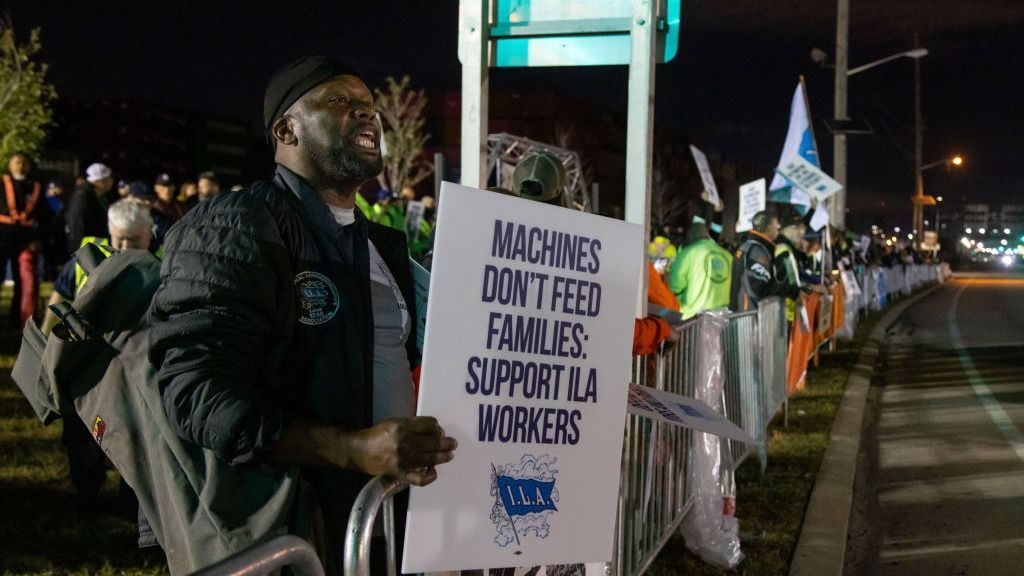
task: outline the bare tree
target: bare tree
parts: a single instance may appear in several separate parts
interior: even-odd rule
[[[652,230],[659,231],[666,226],[674,223],[681,217],[685,215],[686,203],[670,172],[668,158],[663,154],[655,154],[652,166],[651,215]]]
[[[576,147],[578,138],[575,124],[571,124],[561,121],[557,121],[553,127],[553,144],[563,149],[575,151],[579,156],[580,160],[581,184],[581,188],[589,194],[590,186],[595,180],[595,171],[589,155]]]
[[[388,77],[386,90],[375,89],[375,102],[383,124],[383,137],[387,153],[384,157],[384,169],[378,177],[378,181],[383,188],[397,193],[407,187],[413,187],[433,173],[432,163],[425,158],[423,152],[425,143],[430,136],[423,132],[424,123],[423,111],[428,101],[423,90],[414,91],[409,88],[410,78],[406,75],[397,83],[393,77]]]

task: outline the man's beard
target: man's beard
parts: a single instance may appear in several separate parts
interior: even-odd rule
[[[351,182],[361,182],[377,176],[383,170],[383,159],[379,155],[374,159],[370,159],[363,156],[348,143],[342,143],[334,147],[326,146],[310,146],[309,153],[311,158],[322,174],[336,181]]]

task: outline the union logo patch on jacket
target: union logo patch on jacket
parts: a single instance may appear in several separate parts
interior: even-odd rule
[[[298,321],[303,324],[313,326],[323,324],[331,320],[338,313],[340,301],[338,290],[331,280],[324,275],[314,271],[305,271],[298,274],[295,278],[294,283],[299,302],[299,312]]]

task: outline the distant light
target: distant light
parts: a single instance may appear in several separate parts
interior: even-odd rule
[[[1010,228],[1004,228],[1003,231],[1003,233],[1007,235],[1010,234],[1011,231]]]
[[[925,226],[927,226],[931,223],[930,222],[929,220],[924,220],[924,222],[923,222]]]
[[[963,163],[963,159],[960,155],[953,157],[951,161],[953,165],[958,166],[962,165]]]
[[[1008,241],[1006,239],[1002,239],[1000,242],[1002,246],[1004,246],[1008,245]]]
[[[895,227],[894,230],[897,233],[899,233],[901,229],[900,227]]]
[[[985,228],[979,228],[978,232],[981,234],[985,234],[986,232]]]
[[[910,240],[914,239],[913,238],[913,234],[908,234],[907,237]]]
[[[1013,263],[1013,257],[1010,255],[1004,255],[1002,258],[1002,263],[1003,265],[1008,267],[1012,265]]]
[[[967,234],[971,234],[972,233],[972,229],[969,227],[965,229],[965,231]]]
[[[961,243],[966,247],[970,247],[971,243],[971,242],[968,238],[964,237],[961,239]]]
[[[984,244],[981,242],[977,242],[976,246],[977,246],[978,249],[982,249],[984,248]]]
[[[943,197],[941,196],[937,196],[939,197],[936,197],[937,202],[941,202],[943,201]]]
[[[886,245],[888,246],[892,246],[892,240],[886,240]]]

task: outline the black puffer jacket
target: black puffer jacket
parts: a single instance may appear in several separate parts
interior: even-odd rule
[[[356,429],[369,426],[372,412],[372,349],[373,325],[369,279],[368,235],[393,274],[410,309],[414,300],[405,239],[403,233],[367,222],[357,210],[355,224],[341,228],[314,190],[288,169],[280,167],[273,181],[256,183],[243,192],[225,194],[192,210],[168,232],[160,285],[151,308],[150,358],[158,370],[165,410],[180,436],[240,465],[259,462],[261,453],[279,438],[289,417],[301,416]],[[342,524],[365,477],[351,473],[307,471],[325,513],[329,541],[339,552],[342,546],[333,538],[344,531]],[[414,333],[409,338],[410,364],[416,366]]]
[[[757,309],[759,302],[763,299],[781,294],[780,286],[773,273],[774,243],[762,233],[752,230],[736,252],[733,262],[730,293],[730,309],[734,311],[744,311]]]

